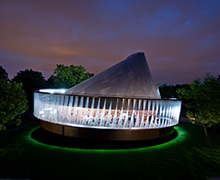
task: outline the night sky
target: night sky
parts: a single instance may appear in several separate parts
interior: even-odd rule
[[[220,0],[151,0],[75,0],[0,0],[0,64],[8,73],[10,78],[14,77],[20,70],[31,69],[42,72],[46,79],[51,75],[54,68],[56,68],[56,64],[72,65],[81,65],[87,69],[90,73],[96,74],[121,61],[131,54],[140,51],[144,52],[148,62],[154,81],[160,83],[189,83],[194,79],[199,77],[202,78],[209,72],[215,76],[220,75]]]

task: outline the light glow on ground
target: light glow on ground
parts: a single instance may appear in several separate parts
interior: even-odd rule
[[[36,130],[40,127],[39,126],[33,129],[29,132],[27,137],[26,137],[28,141],[38,146],[41,146],[45,148],[54,149],[59,149],[65,151],[80,152],[87,152],[92,153],[90,152],[97,153],[107,153],[123,152],[142,151],[149,151],[161,149],[166,148],[170,148],[179,144],[183,143],[189,138],[189,134],[186,130],[179,126],[175,126],[174,128],[177,132],[178,133],[177,137],[167,142],[160,144],[159,144],[152,146],[136,148],[128,149],[94,149],[76,148],[70,148],[57,146],[45,144],[37,141],[31,138],[31,134]]]

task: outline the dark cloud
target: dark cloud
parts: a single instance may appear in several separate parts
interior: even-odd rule
[[[52,74],[52,70],[56,67],[56,64],[77,65],[82,65],[90,71],[95,74],[126,58],[129,54],[139,51],[145,52],[154,80],[158,82],[177,83],[191,82],[195,78],[204,76],[208,72],[218,76],[220,66],[219,61],[220,53],[219,49],[220,45],[220,2],[215,0],[209,1],[202,1],[198,0],[192,1],[168,1],[116,0],[107,1],[97,0],[92,1],[84,0],[80,1],[66,0],[47,0],[43,1],[31,0],[12,1],[2,0],[0,4],[0,63],[12,77],[20,70],[30,68],[43,72],[46,78]]]

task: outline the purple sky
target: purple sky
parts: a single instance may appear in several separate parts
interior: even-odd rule
[[[132,53],[140,51],[144,52],[148,62],[154,81],[160,83],[187,83],[198,77],[203,78],[208,71],[215,76],[220,74],[220,0],[165,0],[98,0],[7,0],[0,0],[0,64],[8,73],[10,78],[14,77],[20,70],[31,69],[42,72],[46,79],[51,75],[54,68],[56,68],[56,64],[72,65],[81,65],[87,69],[90,73],[96,74],[123,60]]]

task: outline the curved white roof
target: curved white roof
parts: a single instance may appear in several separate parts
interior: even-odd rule
[[[124,60],[117,64],[102,72],[79,84],[67,90],[66,93],[69,94],[88,96],[112,97],[133,98],[159,99],[158,93],[154,84],[152,78],[145,56],[143,52],[138,52],[140,53],[135,53],[129,56]]]

